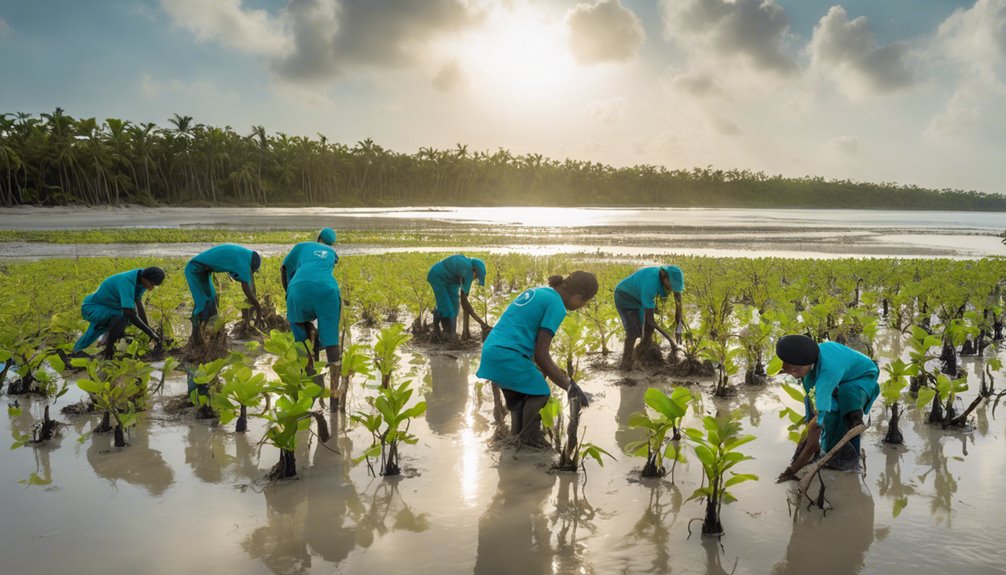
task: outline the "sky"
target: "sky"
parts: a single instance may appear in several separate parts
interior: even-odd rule
[[[203,0],[0,0],[0,112],[47,112],[59,106],[75,117],[117,118],[163,125],[175,113],[247,134],[259,123],[270,132],[326,138],[351,145],[368,138],[394,151],[414,153],[421,147],[497,150],[601,162],[617,166],[648,164],[677,168],[705,167],[1006,193],[1006,0],[850,0],[840,3],[799,0]]]

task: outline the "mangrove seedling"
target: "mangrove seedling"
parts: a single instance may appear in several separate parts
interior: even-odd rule
[[[918,326],[912,326],[909,341],[909,354],[915,373],[910,379],[910,393],[918,393],[921,388],[929,384],[933,377],[926,367],[926,363],[937,357],[931,351],[942,342],[940,336],[930,334],[924,329]]]
[[[342,353],[340,377],[338,389],[331,389],[330,411],[334,412],[337,410],[345,413],[349,390],[353,377],[358,374],[368,379],[371,375],[371,359],[367,352],[367,348],[361,344],[350,344]]]
[[[296,343],[291,333],[272,330],[264,346],[265,350],[276,357],[273,363],[273,370],[280,378],[270,382],[268,391],[276,400],[260,416],[268,422],[265,439],[280,450],[280,460],[267,475],[269,479],[277,480],[293,477],[297,474],[295,455],[298,431],[309,429],[312,417],[318,426],[317,434],[323,444],[329,440],[328,425],[322,414],[312,411],[313,403],[322,393],[323,389],[307,371],[308,360],[303,346]]]
[[[883,367],[888,377],[880,386],[881,396],[890,413],[887,433],[883,439],[883,443],[902,445],[904,441],[902,433],[899,427],[899,422],[902,411],[900,403],[901,394],[908,385],[908,378],[917,373],[917,366],[911,363],[907,364],[899,358]]]
[[[114,419],[114,443],[117,448],[126,446],[125,433],[138,422],[138,413],[147,409],[149,392],[148,385],[153,369],[144,361],[128,358],[110,360],[86,359],[73,359],[73,365],[86,368],[87,377],[78,379],[76,383],[80,389],[90,394],[95,408],[103,413],[102,423],[92,432],[106,432],[111,430],[111,423]],[[80,438],[85,439],[87,434]]]
[[[630,415],[628,422],[629,428],[644,429],[647,435],[645,440],[630,442],[624,449],[633,456],[646,457],[646,462],[641,471],[641,477],[661,477],[665,475],[664,458],[673,461],[672,470],[678,461],[684,461],[684,456],[678,443],[680,437],[679,428],[688,406],[692,399],[691,393],[686,387],[676,387],[669,396],[657,388],[648,388],[644,394],[644,402],[656,415],[652,415],[646,410],[636,412]],[[668,433],[673,434],[669,442],[665,443]]]
[[[936,376],[933,388],[929,387],[919,389],[916,401],[916,406],[921,409],[931,402],[931,410],[927,420],[929,424],[940,425],[957,417],[954,405],[957,394],[968,391],[967,376],[956,379],[952,379],[941,373]]]
[[[410,407],[406,407],[413,393],[410,380],[406,380],[396,386],[386,387],[382,386],[377,388],[378,395],[370,400],[376,412],[369,413],[357,412],[350,419],[361,424],[372,434],[372,443],[366,451],[353,460],[358,463],[366,460],[371,474],[376,476],[370,458],[380,458],[380,476],[395,476],[401,473],[399,447],[401,443],[412,445],[418,442],[418,437],[408,431],[412,420],[426,412],[426,401],[421,401]]]
[[[740,370],[736,360],[744,350],[731,346],[725,336],[712,341],[703,353],[703,358],[712,363],[716,370],[716,382],[713,395],[717,397],[726,397],[732,393],[733,389],[729,384],[729,378]]]
[[[703,466],[703,485],[694,491],[688,500],[697,499],[705,499],[706,509],[702,525],[702,534],[716,536],[724,533],[721,522],[721,505],[737,500],[727,489],[744,482],[758,479],[757,475],[737,473],[731,470],[740,462],[754,458],[743,454],[737,448],[755,439],[754,435],[740,435],[741,424],[736,414],[731,414],[722,421],[709,415],[703,418],[703,429],[689,428],[685,430],[685,434],[694,445],[694,453]]]
[[[398,349],[413,337],[405,331],[403,324],[395,323],[381,330],[374,345],[372,360],[375,367],[382,376],[381,384],[383,388],[388,388],[394,372],[397,368],[399,359]]]
[[[264,373],[254,373],[250,367],[239,363],[221,371],[220,376],[222,383],[219,390],[212,395],[212,408],[218,414],[220,425],[226,425],[236,418],[235,432],[247,432],[248,408],[256,408],[263,403],[269,385]]]

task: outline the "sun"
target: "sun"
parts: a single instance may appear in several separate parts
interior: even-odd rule
[[[510,101],[517,100],[534,101],[559,97],[567,90],[577,67],[568,48],[566,28],[562,20],[550,21],[544,13],[531,6],[523,5],[511,9],[496,7],[487,17],[486,25],[465,38],[460,48],[459,58],[474,87],[492,97],[501,97]]]

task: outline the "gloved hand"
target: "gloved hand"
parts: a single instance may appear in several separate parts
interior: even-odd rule
[[[566,390],[569,398],[575,397],[579,400],[581,407],[585,408],[589,406],[589,400],[585,392],[577,385],[575,381],[571,379],[569,385]]]
[[[493,327],[487,324],[483,324],[481,331],[482,341],[485,341],[488,336],[493,328]]]

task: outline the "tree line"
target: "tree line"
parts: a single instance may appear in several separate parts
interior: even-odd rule
[[[618,168],[596,162],[551,159],[539,154],[514,154],[502,148],[492,151],[472,151],[462,143],[451,149],[420,148],[416,154],[397,153],[367,139],[351,145],[281,133],[269,134],[263,126],[252,126],[248,133],[196,123],[191,116],[174,114],[167,127],[118,119],[73,118],[60,108],[35,116],[24,113],[0,113],[0,205],[126,204],[171,205],[342,205],[346,206],[467,205],[737,207],[1006,210],[1006,196],[954,189],[931,189],[887,183],[871,183],[808,177],[794,178],[743,170],[722,170],[709,167],[684,170],[645,165]]]

